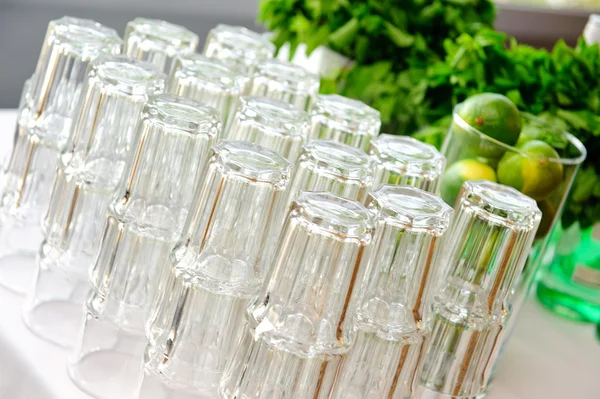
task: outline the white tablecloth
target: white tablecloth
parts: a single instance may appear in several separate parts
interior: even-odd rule
[[[600,399],[600,343],[595,339],[592,325],[575,323],[563,320],[541,308],[535,301],[531,301],[523,310],[513,336],[503,355],[497,375],[487,399]],[[22,298],[0,287],[0,399],[84,399],[89,397],[78,390],[70,381],[66,372],[67,351],[46,343],[31,334],[22,323],[21,316]],[[0,158],[10,151],[16,114],[14,110],[0,110]]]

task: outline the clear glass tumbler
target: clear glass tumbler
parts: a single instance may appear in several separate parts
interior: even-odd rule
[[[302,148],[301,154],[296,164],[294,175],[289,189],[288,204],[303,191],[327,191],[346,198],[364,201],[372,186],[374,169],[374,164],[367,154],[356,148],[332,140],[314,140],[305,144]]]
[[[434,146],[419,141],[411,137],[382,134],[370,142],[369,154],[375,161],[375,170],[373,186],[374,190],[385,184],[396,185],[409,185],[439,195],[439,188],[446,161],[444,156],[440,154]]]
[[[223,141],[213,147],[205,178],[195,196],[195,203],[186,223],[182,236],[172,253],[170,265],[165,265],[147,329],[148,344],[145,354],[144,376],[140,395],[145,399],[180,398],[195,398],[202,394],[215,397],[221,374],[234,346],[242,332],[248,300],[256,295],[263,281],[266,269],[263,253],[277,238],[284,209],[285,196],[292,164],[276,153],[251,143],[235,141]]]
[[[252,76],[248,85],[247,94],[254,96],[266,97],[282,101],[288,103],[301,110],[309,110],[318,93],[320,82],[319,76],[309,72],[302,67],[291,63],[275,59],[270,59],[257,66],[256,70]]]
[[[133,151],[115,197],[109,205],[98,255],[90,272],[91,288],[87,302],[85,319],[81,335],[69,364],[69,375],[76,385],[96,398],[113,399],[128,399],[136,396],[141,370],[140,364],[147,341],[144,329],[162,268],[168,263],[170,252],[181,233],[194,196],[194,188],[200,179],[212,144],[215,140],[220,128],[220,118],[216,110],[194,101],[168,95],[162,95],[150,100],[143,112],[137,130]]]
[[[124,36],[124,42],[123,53],[140,60],[149,62],[153,64],[160,70],[168,75],[171,74],[174,62],[177,57],[183,55],[183,56],[194,53],[199,43],[199,36],[182,26],[173,24],[162,20],[142,18],[139,17],[127,23]]]
[[[89,20],[65,17],[49,23],[35,72],[25,85],[21,97],[12,153],[6,163],[6,167],[0,177],[0,284],[18,293],[25,293],[32,281],[35,268],[35,256],[42,240],[41,221],[48,205],[52,182],[58,156],[66,141],[78,105],[87,65],[101,53],[118,54],[121,49],[122,41],[114,30]]]
[[[309,134],[309,139],[328,139],[338,141],[356,148],[367,151],[370,141],[378,136],[381,126],[381,121],[380,112],[357,100],[351,99],[335,94],[329,95],[317,95],[310,110],[311,124],[311,130]]]
[[[271,399],[324,399],[328,397],[340,355],[346,352],[353,341],[355,333],[349,310],[351,294],[360,274],[361,262],[372,239],[373,221],[370,212],[359,202],[323,192],[304,192],[293,202],[280,238],[277,251],[268,276],[259,294],[247,309],[248,321],[241,340],[228,364],[220,385],[220,398]]]
[[[234,63],[247,74],[252,73],[258,65],[269,59],[274,57],[277,48],[263,35],[255,32],[243,27],[219,24],[210,31],[205,42],[203,53],[207,57],[219,59],[230,63]]]
[[[413,398],[415,393],[418,362],[422,355],[424,338],[431,332],[431,294],[439,282],[441,238],[448,227],[453,210],[437,196],[413,187],[385,185],[370,194],[366,203],[369,210],[374,214],[375,232],[372,245],[362,260],[365,265],[357,279],[359,283],[351,301],[353,320],[357,333],[357,340],[343,357],[336,374],[336,381],[329,399],[366,398],[383,398],[396,399]]]
[[[441,265],[444,269],[444,277],[433,301],[434,312],[432,333],[426,340],[420,380],[426,398],[477,398],[485,393],[492,371],[507,333],[507,324],[512,316],[517,282],[523,277],[522,272],[533,243],[542,215],[534,200],[511,188],[487,181],[465,182],[455,206],[456,213],[444,243]]]
[[[172,73],[169,79],[167,89],[169,93],[198,101],[214,108],[220,113],[224,127],[233,113],[243,88],[243,83],[239,75],[239,70],[215,59],[210,59],[202,55],[194,54],[183,57],[179,57],[175,62]]]
[[[60,155],[47,213],[43,223],[44,237],[37,258],[38,269],[34,287],[29,293],[25,302],[24,319],[31,331],[43,338],[61,346],[73,345],[80,325],[83,306],[88,290],[88,270],[92,265],[100,245],[107,206],[114,195],[128,160],[135,134],[135,127],[148,97],[163,92],[165,83],[164,77],[153,65],[124,56],[100,56],[90,64],[82,92],[80,107],[68,140]]]
[[[283,156],[292,162],[296,162],[300,154],[301,147],[305,142],[310,124],[308,116],[304,111],[295,108],[289,104],[280,101],[262,97],[245,96],[240,99],[240,103],[228,129],[224,134],[225,138],[232,140],[249,141],[276,152]]]

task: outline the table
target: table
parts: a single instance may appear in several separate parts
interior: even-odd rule
[[[600,342],[595,339],[593,326],[563,320],[542,308],[537,302],[531,300],[523,309],[513,335],[503,355],[494,382],[486,399],[600,399]],[[0,399],[80,399],[91,398],[77,389],[70,381],[66,373],[67,351],[42,341],[30,333],[21,321],[21,309],[23,298],[0,287],[0,347],[2,351],[0,358]],[[0,158],[4,158],[10,150],[16,116],[15,110],[0,110]]]

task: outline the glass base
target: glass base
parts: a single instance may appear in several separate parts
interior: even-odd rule
[[[145,335],[124,330],[107,320],[95,317],[87,312],[80,340],[74,354],[70,360],[68,370],[71,381],[83,391],[97,399],[128,399],[138,397],[139,382],[142,376],[143,354],[146,343]]]
[[[570,320],[586,322],[600,322],[600,304],[591,303],[549,287],[541,281],[537,287],[537,297],[540,302],[555,313]]]
[[[42,339],[59,346],[69,348],[74,345],[82,322],[85,300],[89,289],[87,281],[70,279],[65,275],[42,266],[38,267],[38,271],[33,291],[26,298],[23,311],[23,319],[25,324],[31,332]]]
[[[25,295],[31,288],[35,273],[35,267],[36,252],[18,251],[19,252],[8,253],[0,257],[0,286],[20,295]]]

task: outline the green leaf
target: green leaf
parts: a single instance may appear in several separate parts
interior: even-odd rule
[[[386,21],[384,24],[388,37],[399,47],[403,48],[404,47],[410,47],[414,42],[414,37],[409,34],[404,32],[400,29],[390,23]]]
[[[359,23],[357,19],[353,18],[341,27],[329,35],[329,43],[333,44],[337,48],[343,48],[349,45],[355,38],[358,32],[359,28]]]

